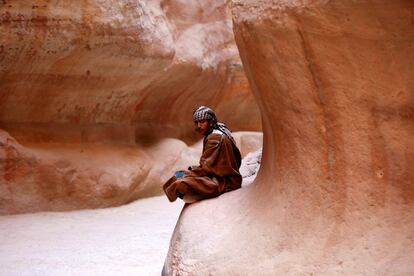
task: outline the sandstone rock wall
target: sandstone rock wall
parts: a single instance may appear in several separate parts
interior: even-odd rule
[[[111,142],[133,144],[135,140],[152,140],[159,137],[194,138],[191,127],[191,110],[198,104],[208,104],[221,110],[222,119],[230,122],[234,130],[260,130],[260,116],[251,95],[235,45],[226,1],[215,0],[204,3],[197,1],[141,1],[133,0],[111,1],[46,1],[42,0],[22,1],[3,0],[0,4],[0,126],[21,141]]]
[[[414,161],[414,32],[413,16],[414,3],[410,1],[363,1],[318,0],[301,1],[265,0],[259,1],[233,0],[234,31],[244,66],[261,110],[264,129],[264,147],[260,172],[255,182],[247,187],[214,199],[190,205],[185,208],[176,227],[164,270],[166,275],[410,275],[414,273],[414,186],[414,173],[411,168]]]
[[[0,215],[45,211],[61,211],[119,206],[140,198],[162,194],[162,185],[176,170],[185,169],[190,165],[198,164],[202,149],[202,140],[190,147],[178,139],[167,138],[145,147],[124,145],[60,143],[35,143],[23,145],[18,142],[5,131],[0,130]],[[235,132],[234,136],[243,155],[255,150],[261,147],[262,134],[254,132]],[[244,176],[249,177],[257,170],[253,161],[245,165]]]
[[[232,130],[261,130],[260,115],[250,90],[235,44],[227,1],[214,0],[206,2],[173,0],[153,1],[124,0],[84,1],[28,0],[22,1],[2,0],[0,4],[0,214],[113,206],[126,203],[137,198],[160,193],[161,185],[174,170],[196,163],[198,159],[187,145],[171,137],[193,143],[199,138],[194,134],[191,113],[195,105],[206,104],[212,106]]]
[[[186,144],[176,139],[165,139],[160,142],[145,148],[141,147],[97,144],[79,144],[39,143],[28,146],[23,146],[6,132],[0,130],[0,165],[2,169],[0,173],[0,215],[45,211],[59,211],[117,206],[130,202],[139,198],[160,194],[162,182],[166,181],[177,168],[184,168],[191,164],[196,164],[199,157],[199,149],[188,148]]]

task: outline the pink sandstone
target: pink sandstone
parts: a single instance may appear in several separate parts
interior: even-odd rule
[[[390,1],[290,0],[233,0],[234,31],[244,67],[260,108],[263,120],[264,144],[261,168],[255,182],[249,186],[217,198],[190,205],[184,208],[172,238],[164,269],[164,275],[414,275],[414,265],[414,161],[414,45],[413,2],[408,0]]]
[[[137,140],[151,140],[162,137],[172,137],[194,141],[190,117],[192,109],[198,104],[207,104],[220,111],[221,119],[231,124],[234,130],[261,130],[260,116],[247,82],[234,40],[227,1],[217,0],[207,2],[174,0],[166,1],[142,1],[132,0],[110,1],[16,1],[4,0],[0,6],[0,126],[20,141],[110,142],[132,144]]]
[[[20,144],[7,133],[0,130],[0,166],[2,170],[0,174],[0,215],[44,211],[61,211],[78,209],[97,208],[121,205],[143,197],[160,194],[162,182],[167,180],[175,169],[185,167],[197,161],[199,154],[199,150],[187,147],[183,142],[176,139],[165,139],[147,148],[93,144],[68,144],[56,143],[36,144],[24,146]]]
[[[183,142],[177,139],[166,138],[146,147],[138,146],[97,144],[49,143],[38,143],[22,145],[6,132],[0,130],[0,196],[0,215],[45,211],[61,211],[119,206],[140,198],[162,194],[162,184],[177,170],[186,168],[190,165],[197,165],[201,152],[201,142],[189,147]],[[245,132],[236,132],[235,136],[241,150],[244,154],[260,147],[262,138],[261,133]]]
[[[191,120],[191,111],[196,105],[207,104],[215,108],[221,119],[229,124],[233,130],[261,130],[260,115],[247,82],[234,39],[228,1],[213,0],[208,2],[175,0],[153,1],[122,0],[118,1],[47,1],[43,0],[23,1],[2,0],[0,6],[0,213],[11,213],[103,207],[123,204],[137,198],[160,193],[160,186],[168,173],[196,158],[193,152],[184,143],[170,138],[179,138],[190,144],[197,140]],[[163,152],[153,150],[161,145]]]

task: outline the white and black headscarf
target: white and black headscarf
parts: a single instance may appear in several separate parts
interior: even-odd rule
[[[211,108],[205,106],[201,106],[197,108],[196,108],[194,112],[193,113],[193,121],[196,122],[202,120],[210,120],[214,123],[213,124],[212,128],[218,130],[224,134],[235,144],[236,144],[234,139],[231,134],[231,131],[224,123],[218,122],[217,116]]]
[[[217,118],[214,112],[211,108],[205,106],[201,106],[197,108],[196,108],[194,112],[193,113],[193,121],[196,122],[202,120],[211,120],[215,122],[217,122]]]

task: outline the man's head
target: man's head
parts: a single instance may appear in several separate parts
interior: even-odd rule
[[[196,108],[194,112],[193,113],[193,120],[195,124],[196,128],[196,129],[199,133],[203,135],[207,135],[211,130],[217,122],[217,118],[213,110],[205,106],[201,106],[197,108]]]

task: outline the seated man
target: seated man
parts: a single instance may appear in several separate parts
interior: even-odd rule
[[[237,147],[229,129],[223,123],[219,123],[215,114],[211,108],[201,106],[193,112],[193,118],[197,131],[204,136],[203,145],[203,151],[200,159],[199,166],[191,166],[186,170],[178,172],[164,184],[163,188],[170,202],[174,201],[179,197],[187,203],[191,203],[202,199],[216,197],[223,193],[237,189],[241,187],[242,178],[239,172],[241,161],[241,154]]]

